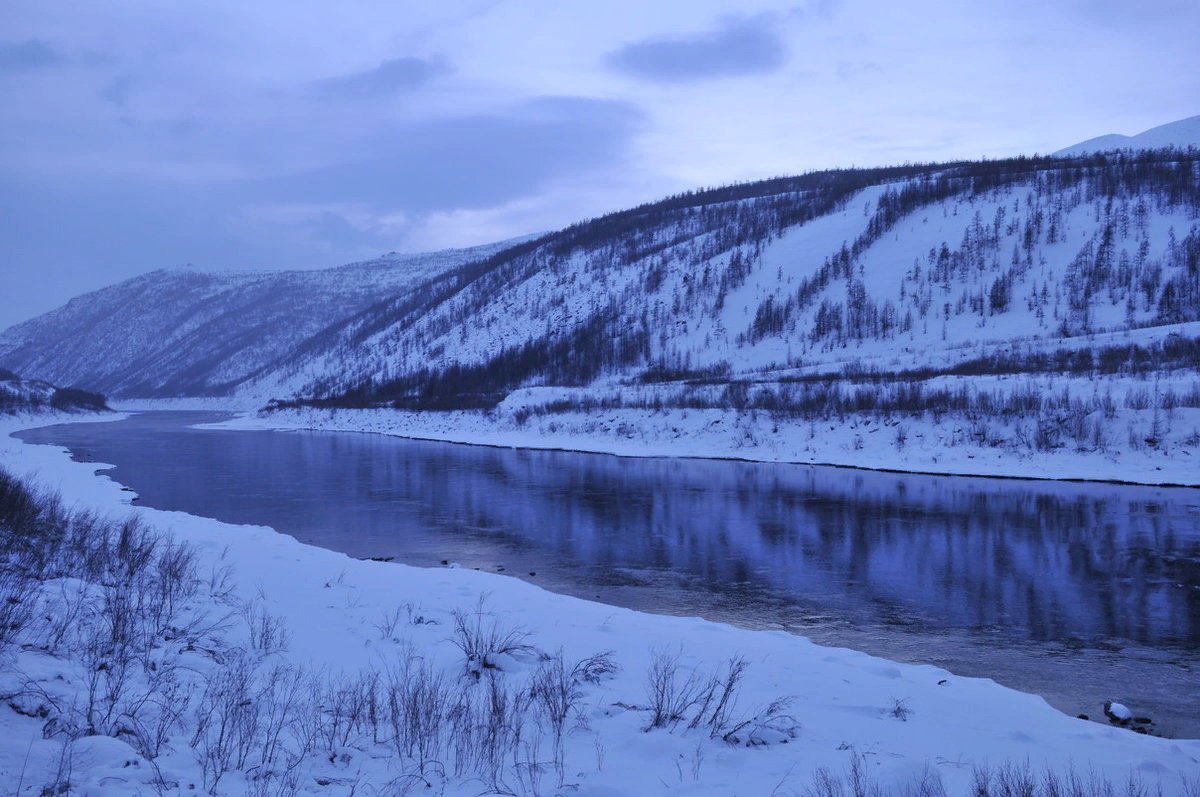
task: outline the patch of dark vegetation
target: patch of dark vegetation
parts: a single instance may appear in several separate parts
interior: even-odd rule
[[[14,414],[20,412],[36,412],[48,409],[71,412],[80,411],[108,411],[105,395],[76,388],[57,388],[45,382],[37,380],[23,380],[15,373],[6,369],[0,369],[0,414]]]
[[[76,388],[57,388],[50,399],[50,405],[55,409],[71,411],[76,410],[105,411],[109,409],[104,395]]]
[[[1076,349],[1060,348],[1054,351],[1020,353],[996,352],[939,368],[930,367],[889,371],[852,364],[835,373],[788,374],[770,378],[736,379],[685,372],[678,380],[639,380],[662,382],[677,381],[691,385],[729,385],[734,384],[850,382],[854,383],[915,382],[950,376],[1002,376],[1026,374],[1056,374],[1070,376],[1107,376],[1116,375],[1142,377],[1178,370],[1194,371],[1200,362],[1200,339],[1172,333],[1161,340],[1144,344],[1129,344]]]
[[[533,342],[503,350],[486,362],[476,365],[453,364],[442,370],[423,370],[409,376],[378,383],[361,384],[330,397],[312,400],[274,401],[267,409],[293,408],[299,406],[330,407],[366,407],[389,406],[398,409],[444,410],[494,408],[511,389],[536,378],[550,384],[585,385],[605,371],[629,365],[643,360],[649,348],[649,332],[645,328],[621,330],[617,309],[611,308],[608,312],[598,314],[571,337],[549,342]]]
[[[709,381],[726,381],[730,374],[731,368],[728,362],[722,362],[714,365],[702,368],[691,368],[673,367],[665,364],[659,363],[650,366],[637,377],[636,381],[642,384],[657,384],[675,382],[690,382],[699,383]]]

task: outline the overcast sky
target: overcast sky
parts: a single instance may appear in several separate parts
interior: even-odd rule
[[[816,0],[806,3],[741,0],[456,0],[385,2],[86,0],[0,2],[0,328],[57,306],[72,296],[146,271],[190,262],[205,270],[329,266],[386,252],[465,246],[547,229],[687,188],[825,167],[1049,151],[1107,132],[1133,133],[1200,112],[1200,4],[1194,0],[1007,2]]]

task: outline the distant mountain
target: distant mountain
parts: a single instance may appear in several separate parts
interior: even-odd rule
[[[1133,136],[1114,134],[1102,135],[1057,151],[1053,154],[1057,156],[1076,155],[1119,149],[1156,149],[1166,147],[1186,148],[1190,146],[1200,147],[1200,115],[1155,127]]]
[[[203,273],[188,269],[158,270],[71,300],[65,306],[0,332],[0,364],[23,374],[57,384],[78,384],[113,395],[154,397],[228,394],[247,379],[261,374],[311,336],[373,304],[464,263],[491,255],[508,245],[503,243],[472,248],[411,255],[391,254],[375,259],[324,270],[263,273]]]

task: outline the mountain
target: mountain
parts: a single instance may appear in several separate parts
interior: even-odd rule
[[[78,384],[117,396],[226,395],[247,379],[263,372],[314,334],[381,299],[472,260],[490,255],[507,245],[502,243],[474,248],[410,255],[391,254],[375,259],[324,270],[263,273],[203,273],[188,269],[159,270],[71,300],[66,306],[0,332],[0,362],[15,371],[59,384]]]
[[[1059,150],[1052,154],[1057,156],[1076,155],[1121,149],[1155,149],[1170,147],[1185,149],[1190,146],[1200,147],[1200,115],[1155,127],[1133,136],[1117,134],[1109,134],[1090,139]]]
[[[232,276],[158,272],[82,298],[0,335],[0,365],[124,396],[235,394],[251,398],[428,408],[491,407],[522,387],[618,388],[616,401],[671,402],[685,406],[808,401],[795,386],[832,376],[992,374],[1107,369],[1195,369],[1193,338],[1200,325],[1200,154],[1143,150],[1114,156],[1049,157],[826,171],[682,194],[509,245],[436,255],[417,277],[401,277],[396,260],[320,272]],[[776,394],[747,393],[748,384],[775,385]]]
[[[804,374],[944,368],[998,354],[1092,345],[1096,340],[1159,337],[1200,318],[1200,190],[1196,155],[1147,151],[1136,156],[1033,159],[831,171],[688,194],[580,224],[462,267],[382,303],[312,339],[284,369],[247,386],[259,395],[437,407],[488,405],[519,386],[737,378],[792,379]]]

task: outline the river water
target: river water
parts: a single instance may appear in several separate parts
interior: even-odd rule
[[[117,422],[62,425],[21,432],[24,441],[67,446],[77,459],[113,464],[112,478],[137,492],[140,504],[238,523],[266,524],[308,543],[362,557],[387,557],[423,567],[450,562],[522,578],[556,591],[645,611],[706,617],[747,627],[781,629],[902,661],[930,663],[1041,695],[1063,711],[1100,718],[1104,700],[1115,699],[1152,718],[1163,735],[1200,737],[1200,489],[889,474],[824,467],[681,459],[646,459],[422,442],[365,434],[210,430],[190,427],[220,417],[211,413],[153,412]]]

